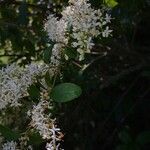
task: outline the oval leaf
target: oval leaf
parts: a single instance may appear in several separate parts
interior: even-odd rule
[[[70,101],[80,96],[82,92],[81,88],[77,85],[72,83],[64,83],[60,84],[54,87],[51,94],[52,99],[57,102],[61,102],[61,103]]]

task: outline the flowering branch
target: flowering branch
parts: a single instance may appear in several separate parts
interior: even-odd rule
[[[111,35],[112,30],[109,28],[109,24],[111,21],[111,16],[107,12],[105,8],[95,10],[91,5],[88,0],[69,0],[69,5],[61,13],[62,17],[60,18],[55,17],[55,15],[49,15],[48,19],[45,25],[45,30],[47,31],[49,38],[54,44],[52,47],[52,53],[50,57],[50,64],[45,64],[39,65],[31,63],[31,64],[24,68],[19,67],[17,64],[8,65],[7,67],[0,70],[0,110],[4,111],[8,108],[20,108],[19,106],[24,104],[19,100],[26,96],[30,96],[28,90],[33,84],[38,82],[42,85],[39,89],[40,93],[40,97],[38,98],[38,102],[33,102],[34,100],[29,102],[31,106],[30,107],[26,106],[28,109],[27,115],[28,113],[28,120],[30,117],[30,122],[27,130],[22,137],[19,138],[20,143],[18,144],[14,141],[4,143],[2,147],[3,150],[7,150],[11,149],[13,150],[18,149],[19,146],[28,149],[32,150],[32,146],[27,145],[29,138],[27,133],[34,130],[39,133],[43,140],[47,142],[45,149],[49,150],[59,150],[60,148],[61,134],[60,129],[56,127],[55,121],[52,117],[51,110],[53,109],[52,100],[50,96],[52,89],[54,89],[56,79],[58,74],[61,70],[61,65],[64,58],[67,60],[73,58],[68,54],[72,52],[75,54],[72,63],[82,69],[81,71],[83,71],[92,64],[98,59],[106,55],[104,54],[87,65],[82,66],[76,62],[84,60],[86,53],[97,54],[97,53],[91,51],[94,45],[94,38],[106,38]],[[72,84],[67,83],[62,86],[68,90],[71,86],[71,90],[76,90],[70,92],[73,98],[77,98],[77,95],[80,95],[81,91],[78,87]],[[49,79],[53,78],[51,86],[47,84],[45,78],[47,71],[49,75]],[[12,1],[12,3],[19,4],[19,2]],[[57,87],[56,90],[61,90],[61,87]],[[11,56],[20,56],[18,55],[8,55]],[[67,101],[71,99],[67,97]],[[65,52],[68,51],[69,53]]]

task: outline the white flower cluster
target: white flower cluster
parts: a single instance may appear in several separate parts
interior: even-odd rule
[[[63,48],[63,44],[59,44],[61,43],[57,44],[59,43],[55,44],[52,50],[52,54],[50,60],[51,58],[51,65],[57,68],[60,64],[61,54],[61,52]]]
[[[61,19],[60,20],[56,17],[53,15],[49,15],[47,19],[48,19],[48,20],[45,25],[45,28],[48,34],[50,40],[52,40],[53,42],[62,43],[66,43],[67,45],[67,40],[65,36],[65,34],[67,27],[67,22],[66,24],[65,20]]]
[[[35,78],[36,76],[41,74],[46,68],[45,66],[40,66],[36,64],[31,64],[27,67],[25,69],[21,68],[17,65],[15,64],[13,64],[6,67],[7,68],[2,68],[0,71],[0,110],[6,108],[9,103],[11,107],[16,106],[14,107],[21,105],[20,101],[18,100],[27,94],[27,89],[35,80]]]
[[[32,111],[28,111],[28,116],[31,116],[31,121],[30,125],[34,128],[38,130],[39,134],[41,135],[43,139],[51,139],[51,134],[52,136],[50,129],[51,125],[50,116],[45,114],[45,110],[48,109],[49,105],[49,102],[42,100],[36,105],[34,105]]]
[[[54,150],[54,149],[58,150],[60,143],[59,145],[58,141],[62,140],[58,138],[58,135],[62,132],[58,132],[61,130],[59,128],[55,128],[54,124],[54,120],[52,120],[50,119],[50,115],[45,114],[45,110],[49,108],[50,107],[51,107],[49,102],[42,100],[36,105],[34,105],[32,111],[28,111],[28,116],[31,116],[31,121],[30,125],[34,128],[37,129],[37,130],[42,137],[43,139],[50,140],[50,142],[46,144],[46,149],[49,150]]]
[[[59,150],[60,143],[56,143],[60,141],[61,140],[57,137],[57,133],[58,135],[60,131],[60,128],[55,128],[54,124],[53,127],[49,130],[52,132],[52,136],[50,137],[52,138],[51,142],[47,143],[46,145],[46,149],[49,150]]]
[[[25,148],[22,148],[16,144],[18,143],[14,141],[8,141],[2,145],[2,150],[22,150]],[[27,146],[26,150],[33,150],[32,146],[30,145],[28,146]]]
[[[71,41],[71,47],[77,49],[77,50],[79,54],[79,60],[83,60],[84,58],[85,53],[90,53],[92,48],[94,44],[92,39],[98,36],[104,37],[108,37],[111,34],[112,30],[110,30],[108,25],[111,21],[111,16],[106,13],[104,9],[98,9],[96,10],[91,7],[91,5],[88,0],[70,0],[69,3],[70,5],[63,10],[62,13],[62,18],[60,19],[56,18],[54,15],[50,15],[47,22],[45,26],[45,28],[48,33],[49,38],[54,42],[61,43],[65,44],[63,45],[65,46],[69,46],[66,44],[70,44],[69,41]]]
[[[2,150],[18,150],[17,147],[17,143],[13,141],[9,141],[11,142],[7,142],[2,145]]]
[[[61,53],[63,46],[63,45],[68,43],[67,39],[65,35],[67,26],[66,22],[62,19],[61,20],[57,20],[59,19],[53,16],[55,15],[49,15],[48,20],[45,25],[45,29],[46,29],[50,40],[51,40],[56,43],[53,48],[52,50],[52,54],[50,59],[51,61],[51,65],[55,67],[58,67],[60,63]]]
[[[22,134],[22,135],[19,139],[19,148],[22,150],[26,149],[27,150],[33,150],[33,149],[31,145],[28,145],[29,137],[27,134]]]

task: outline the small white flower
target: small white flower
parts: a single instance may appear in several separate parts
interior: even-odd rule
[[[17,143],[13,141],[9,142],[7,142],[2,145],[2,150],[17,150]]]
[[[53,143],[51,142],[49,143],[47,143],[45,148],[47,149],[45,150],[59,150],[59,148],[60,144],[58,144],[54,147]]]
[[[54,15],[49,15],[48,18],[48,20],[45,25],[45,29],[47,32],[50,39],[51,40],[54,42],[68,43],[67,42],[67,38],[65,36],[66,29],[67,27],[67,22],[66,24],[65,20],[61,19],[58,21],[58,17],[57,19]]]
[[[54,124],[54,120],[51,120],[49,115],[45,114],[45,108],[46,110],[49,106],[49,102],[42,100],[38,103],[38,104],[33,106],[33,108],[31,112],[31,123],[30,123],[32,127],[36,128],[39,133],[42,137],[44,139],[50,140],[50,143],[47,143],[46,148],[48,150],[54,150],[54,149],[56,146],[58,150],[59,145],[59,141],[62,139],[59,139],[58,135],[60,134],[60,128],[56,128]]]
[[[51,61],[51,65],[57,67],[59,66],[61,57],[61,53],[63,46],[63,44],[59,43],[57,44],[55,44],[52,50],[52,54],[50,59]]]
[[[105,20],[107,23],[110,23],[112,18],[110,17],[112,16],[106,13]]]
[[[102,35],[103,37],[107,37],[111,34],[112,30],[111,31],[107,25],[106,29],[102,32]]]
[[[32,146],[30,144],[27,149],[28,150],[33,150]]]

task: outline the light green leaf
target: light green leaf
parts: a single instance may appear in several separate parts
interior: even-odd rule
[[[107,6],[112,8],[118,5],[118,2],[115,0],[104,0],[104,2]]]

